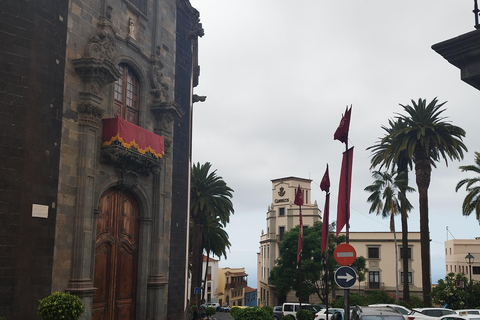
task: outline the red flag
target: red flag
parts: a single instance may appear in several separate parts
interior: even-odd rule
[[[322,229],[321,248],[321,252],[323,252],[328,247],[329,225],[329,195],[330,197],[329,191],[330,183],[328,169],[328,164],[324,175],[320,184],[320,187],[322,191],[326,191],[326,198],[324,210],[323,222]]]
[[[301,208],[304,202],[303,199],[303,194],[300,185],[299,185],[296,193],[294,203],[300,207],[299,210],[299,234],[297,252],[297,263],[301,262],[300,261],[301,254],[302,250],[303,238],[303,222]]]
[[[303,200],[303,194],[300,186],[299,184],[295,197],[294,204],[299,205],[299,206],[303,205],[304,201]]]
[[[322,228],[321,249],[322,254],[326,248],[327,250],[328,248],[329,234],[329,201],[330,193],[327,193],[326,198],[324,210],[323,223]]]
[[[324,175],[320,184],[320,188],[322,191],[326,191],[329,192],[330,183],[329,176],[328,168],[328,164],[327,163],[327,167]]]
[[[343,116],[337,129],[334,134],[334,140],[338,140],[344,143],[346,143],[348,139],[349,126],[350,122],[351,110],[351,106],[349,110],[347,105],[345,113]]]
[[[352,173],[353,151],[353,147],[347,151],[343,153],[343,157],[339,187],[339,192],[337,210],[337,224],[336,235],[338,235],[343,228],[348,222],[350,215],[350,209],[349,211],[350,204],[349,199],[350,201],[351,181]],[[347,187],[346,183],[347,167],[347,152],[348,154],[348,198],[347,195]]]
[[[299,222],[300,220],[299,227],[299,234],[297,252],[297,265],[300,261],[302,251],[303,239],[303,224],[301,208],[300,206],[300,215]]]

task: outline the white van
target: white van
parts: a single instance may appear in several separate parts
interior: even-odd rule
[[[286,302],[288,303],[284,303],[282,307],[282,312],[283,316],[292,315],[296,320],[296,314],[300,309],[300,303],[294,303]],[[310,305],[307,303],[302,303],[302,306],[306,305]]]

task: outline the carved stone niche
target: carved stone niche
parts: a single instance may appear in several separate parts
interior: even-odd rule
[[[133,172],[140,175],[147,176],[152,173],[159,173],[162,163],[162,158],[156,158],[149,153],[141,154],[134,148],[127,149],[119,144],[113,143],[110,146],[101,146],[101,162],[104,164],[111,165],[117,169],[121,170],[123,172]]]
[[[116,41],[115,36],[103,30],[90,38],[90,42],[85,48],[84,57],[72,61],[76,71],[85,83],[91,83],[100,87],[102,87],[117,80],[120,76],[120,72],[118,70],[116,61]]]

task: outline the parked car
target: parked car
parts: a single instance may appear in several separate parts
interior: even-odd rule
[[[226,305],[222,307],[221,306],[220,311],[225,312],[229,312],[231,308],[229,305]]]
[[[338,308],[329,308],[328,311],[328,319],[326,313],[327,309],[323,309],[316,313],[314,317],[314,320],[327,320],[331,320],[333,313],[337,310],[341,310]]]
[[[432,320],[443,316],[446,315],[454,314],[455,313],[452,309],[431,307],[429,308],[414,308],[410,314],[408,315],[408,319],[411,320]]]
[[[273,311],[273,316],[274,320],[279,320],[283,317],[282,310],[282,306],[274,306]]]
[[[296,314],[300,309],[300,303],[295,303],[287,302],[282,305],[282,312],[283,316],[292,315],[296,320]],[[302,308],[306,308],[304,307],[310,305],[308,304],[302,303]]]
[[[480,315],[480,309],[462,309],[460,310],[454,310],[455,312],[456,313],[460,315]]]
[[[361,307],[357,306],[352,309],[351,320],[404,320],[403,315],[393,307]]]
[[[456,313],[447,315],[437,318],[437,319],[442,320],[480,320],[480,315],[478,314],[473,314],[463,313],[463,315],[457,314]]]
[[[216,312],[220,311],[220,307],[219,303],[213,302],[210,302],[206,303],[207,308],[208,307],[212,307],[216,309],[214,310],[218,311]]]
[[[344,309],[338,309],[334,311],[334,312],[330,318],[332,320],[343,320],[344,318]],[[352,312],[353,307],[351,307],[350,310],[350,314],[351,316]]]
[[[413,311],[403,306],[395,304],[371,304],[373,305],[369,305],[369,307],[390,307],[394,308],[404,316],[405,320],[409,320],[408,317],[408,315]]]

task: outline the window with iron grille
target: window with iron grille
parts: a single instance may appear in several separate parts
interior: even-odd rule
[[[368,258],[371,259],[378,259],[379,257],[379,247],[368,247]]]

